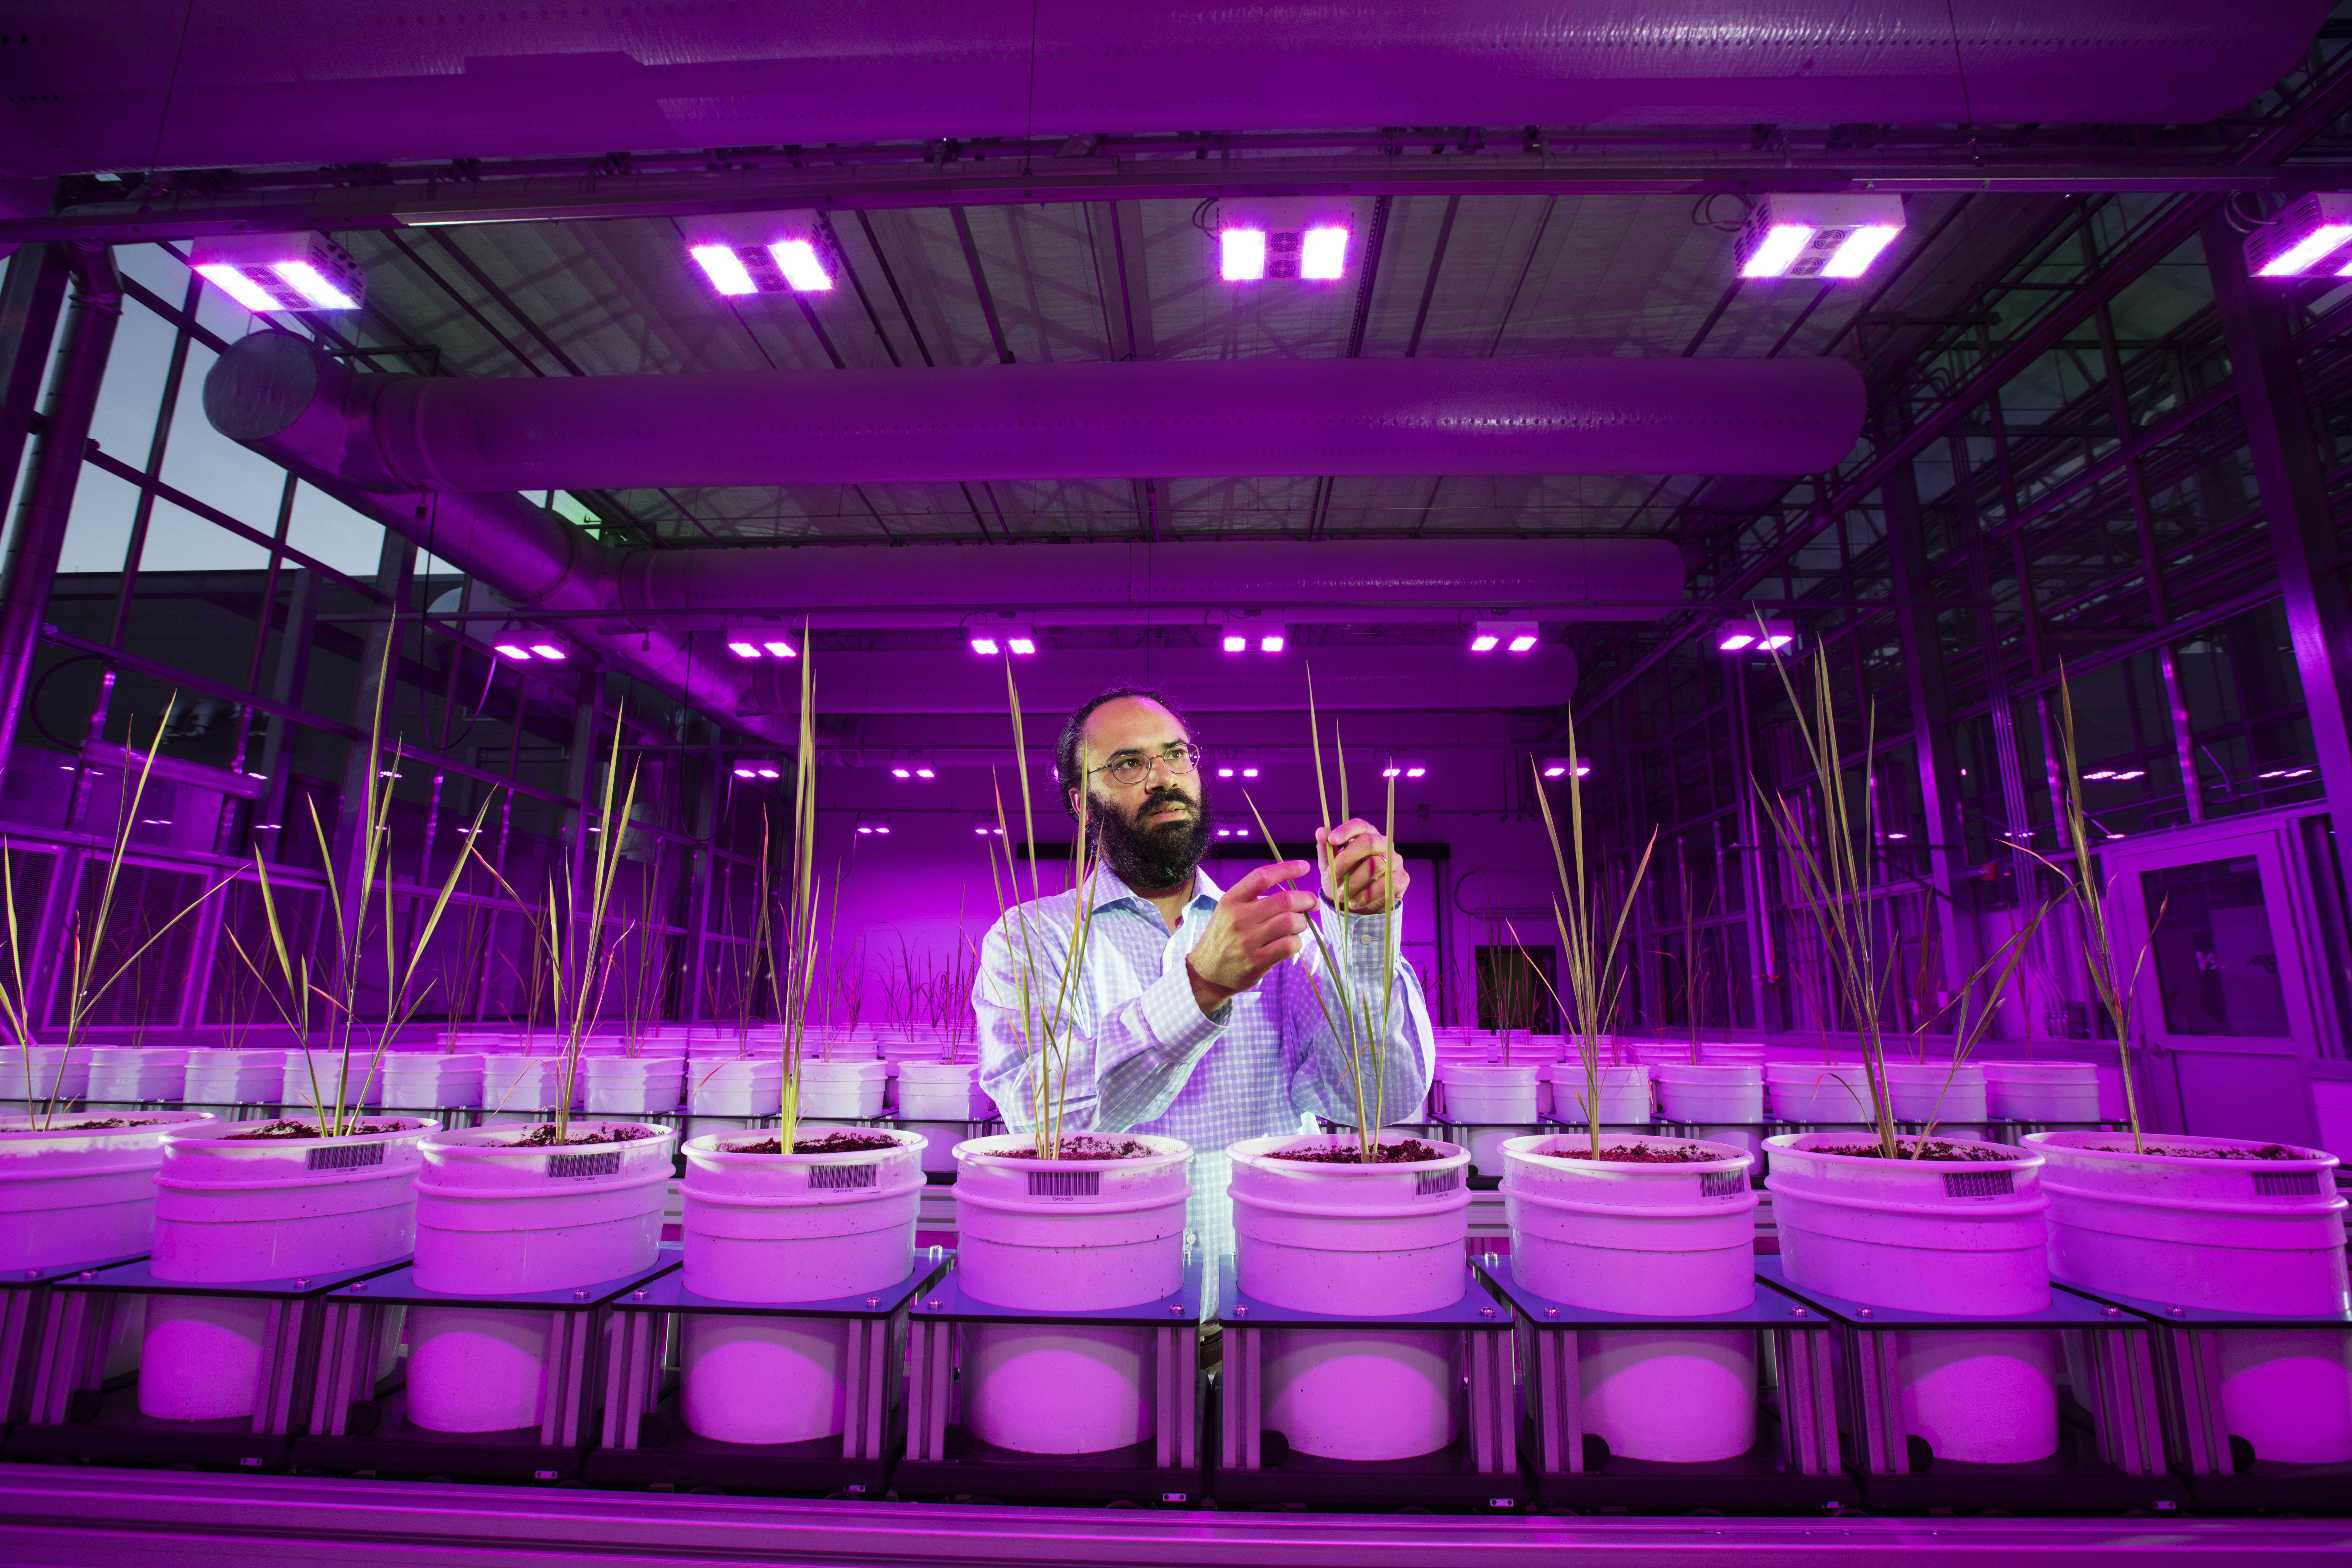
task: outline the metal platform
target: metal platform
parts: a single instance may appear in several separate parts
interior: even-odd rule
[[[2153,1325],[2168,1456],[2174,1469],[2185,1477],[2197,1507],[2225,1510],[2352,1510],[2352,1464],[2295,1464],[2263,1458],[2243,1439],[2228,1433],[2221,1386],[2221,1339],[2232,1333],[2293,1331],[2332,1332],[2352,1342],[2352,1311],[2285,1317],[2225,1312],[2103,1292],[2077,1292],[2145,1319]],[[2352,1343],[2345,1343],[2339,1353],[2352,1359]]]
[[[342,1287],[327,1296],[310,1433],[292,1443],[289,1462],[305,1468],[553,1481],[578,1476],[587,1446],[598,1433],[593,1417],[603,1396],[614,1300],[678,1268],[680,1252],[665,1247],[653,1266],[586,1287],[542,1291],[490,1294],[445,1293],[418,1288],[410,1264]],[[420,1426],[408,1416],[406,1390],[374,1388],[374,1352],[385,1311],[419,1305],[504,1309],[546,1320],[540,1424],[499,1432],[444,1433]]]
[[[1579,1508],[1618,1507],[1636,1511],[1834,1510],[1857,1505],[1860,1488],[1841,1464],[1832,1341],[1841,1331],[1836,1321],[1769,1282],[1759,1281],[1753,1303],[1722,1314],[1655,1317],[1614,1313],[1556,1303],[1518,1283],[1508,1258],[1486,1258],[1480,1270],[1515,1309],[1523,1415],[1521,1456],[1538,1503]],[[1652,1332],[1678,1329],[1752,1331],[1759,1341],[1758,1441],[1747,1454],[1721,1461],[1679,1464],[1615,1456],[1582,1427],[1579,1367],[1580,1337],[1615,1332]]]
[[[268,1280],[191,1284],[156,1279],[144,1258],[106,1267],[83,1268],[56,1279],[46,1324],[33,1355],[29,1407],[24,1422],[9,1432],[4,1449],[9,1458],[73,1459],[102,1463],[213,1465],[263,1469],[286,1464],[291,1441],[309,1418],[325,1300],[337,1288],[399,1268],[397,1264]],[[266,1305],[255,1409],[250,1415],[191,1422],[142,1415],[133,1370],[110,1366],[127,1314],[141,1310],[141,1298],[184,1297],[259,1300]]]
[[[1484,1289],[1465,1258],[1465,1293],[1459,1301],[1431,1312],[1341,1317],[1273,1306],[1241,1292],[1229,1258],[1221,1268],[1217,1314],[1223,1330],[1223,1369],[1217,1384],[1220,1448],[1209,1485],[1222,1507],[1256,1504],[1496,1510],[1522,1508],[1529,1498],[1512,1438],[1511,1308]],[[1357,1461],[1325,1458],[1296,1451],[1282,1436],[1264,1429],[1261,1374],[1265,1333],[1293,1328],[1358,1330],[1415,1329],[1461,1334],[1465,1373],[1459,1436],[1452,1445],[1433,1454],[1399,1460]]]
[[[2186,1488],[2165,1467],[2149,1324],[2130,1313],[2053,1286],[2051,1307],[2033,1314],[1990,1318],[1873,1307],[1789,1283],[1779,1258],[1758,1258],[1759,1279],[1837,1320],[1846,1337],[1839,1384],[1848,1464],[1861,1476],[1867,1507],[1904,1510],[1997,1508],[2018,1511],[2172,1510],[2187,1500]],[[2071,1408],[2062,1399],[2058,1452],[2045,1459],[2016,1464],[1974,1464],[1938,1457],[1903,1426],[1897,1334],[1916,1331],[1987,1331],[2041,1329],[2074,1339],[2066,1363],[2088,1381]]]
[[[1204,1257],[1189,1257],[1182,1289],[1167,1298],[1129,1307],[1077,1310],[1027,1310],[978,1301],[965,1294],[952,1268],[928,1287],[912,1304],[908,1355],[907,1450],[892,1472],[892,1486],[901,1494],[1107,1500],[1176,1506],[1196,1501],[1202,1496],[1205,1394],[1200,1365],[1200,1326],[1208,1266]],[[1087,1455],[1034,1455],[982,1443],[955,1415],[958,1406],[956,1352],[959,1328],[974,1323],[1130,1326],[1154,1335],[1154,1436],[1127,1448]]]
[[[935,1251],[918,1254],[913,1272],[895,1286],[849,1298],[781,1304],[747,1303],[702,1298],[685,1289],[683,1272],[670,1273],[615,1300],[615,1342],[605,1381],[601,1443],[586,1458],[585,1477],[597,1485],[688,1484],[774,1490],[879,1495],[902,1439],[902,1388],[909,1303],[950,1267],[950,1259]],[[688,1430],[681,1413],[676,1352],[679,1317],[693,1316],[835,1320],[845,1324],[845,1424],[842,1435],[793,1443],[740,1444],[701,1436]]]

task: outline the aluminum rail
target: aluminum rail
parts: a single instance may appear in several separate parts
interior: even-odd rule
[[[1070,1568],[1281,1564],[1285,1568],[1553,1568],[1569,1562],[1594,1568],[1722,1563],[1723,1568],[1780,1568],[1935,1561],[1983,1568],[2061,1568],[2173,1562],[2284,1568],[2340,1564],[2352,1551],[2352,1523],[2317,1520],[1903,1520],[1830,1515],[1816,1519],[1378,1516],[1034,1508],[789,1500],[11,1466],[0,1467],[0,1531],[8,1563],[48,1568],[145,1568],[165,1559],[193,1568],[243,1568],[254,1563],[326,1568],[411,1568],[425,1562],[482,1568],[546,1568],[550,1564],[859,1564]]]

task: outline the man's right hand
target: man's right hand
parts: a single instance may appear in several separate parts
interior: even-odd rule
[[[1213,1013],[1234,995],[1255,987],[1275,965],[1300,952],[1316,900],[1313,893],[1284,886],[1309,875],[1314,868],[1307,861],[1291,860],[1263,867],[1247,874],[1223,893],[1207,929],[1186,960],[1193,995],[1204,1016]]]

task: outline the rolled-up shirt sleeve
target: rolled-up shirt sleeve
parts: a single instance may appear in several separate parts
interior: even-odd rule
[[[1063,1131],[1121,1131],[1163,1115],[1231,1020],[1231,1005],[1204,1016],[1194,999],[1179,943],[1165,943],[1156,977],[1139,976],[1111,944],[1090,938],[1081,984],[1059,994],[1074,922],[1066,899],[1025,905],[1001,918],[983,942],[974,1004],[981,1049],[981,1082],[1013,1131],[1034,1131],[1044,1090],[1059,1084]],[[1134,919],[1133,912],[1106,907],[1093,920]],[[1061,1020],[1048,1047],[1045,1024],[1058,1012]]]

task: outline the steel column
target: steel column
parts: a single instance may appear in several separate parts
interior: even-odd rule
[[[2310,413],[2292,349],[2281,300],[2248,277],[2240,236],[2218,216],[2205,226],[2204,247],[2259,490],[2279,572],[2282,597],[2329,814],[2340,831],[2352,825],[2352,618],[2323,468],[2310,437]]]
[[[30,471],[26,477],[0,580],[0,771],[5,769],[20,722],[42,625],[70,516],[89,427],[121,310],[121,291],[110,252],[101,248],[84,251],[50,389],[42,411],[47,422],[34,442]],[[37,336],[37,323],[28,313],[26,326]]]

